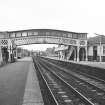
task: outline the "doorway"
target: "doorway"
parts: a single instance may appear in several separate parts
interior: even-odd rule
[[[85,48],[80,48],[79,53],[79,60],[81,61],[85,61],[86,57],[86,53]]]
[[[93,46],[93,60],[96,61],[97,61],[97,46]]]

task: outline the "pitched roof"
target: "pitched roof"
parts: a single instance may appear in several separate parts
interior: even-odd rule
[[[92,37],[88,39],[88,45],[91,45],[100,44],[100,40],[101,42],[101,44],[105,44],[105,36],[103,35],[100,36]]]

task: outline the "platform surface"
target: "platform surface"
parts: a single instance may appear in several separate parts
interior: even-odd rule
[[[80,64],[86,65],[94,67],[96,67],[100,68],[105,69],[105,62],[94,62],[86,61],[82,61],[76,62],[78,61],[74,61],[70,60],[72,61],[68,60],[60,59],[53,57],[46,57],[48,58],[62,61],[66,62],[70,62]]]
[[[86,65],[94,67],[102,68],[105,69],[105,62],[88,62],[82,61],[77,63],[81,64]]]
[[[5,66],[0,68],[0,105],[45,105],[43,104],[43,100],[42,98],[40,89],[39,84],[36,73],[34,70],[33,63],[31,58],[24,58],[17,62],[9,64]]]
[[[29,71],[26,85],[24,97],[23,101],[23,105],[44,105],[43,100],[42,98],[40,89],[38,79],[36,73],[36,71],[33,64],[32,62],[29,68]],[[28,60],[31,58],[24,58],[26,59],[22,59],[24,60]]]
[[[32,61],[32,58],[30,57],[23,57],[25,58],[17,59],[17,61]]]

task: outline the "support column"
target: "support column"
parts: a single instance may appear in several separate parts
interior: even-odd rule
[[[11,57],[12,52],[13,54],[12,48],[12,44],[11,39],[8,39],[8,47],[9,57],[8,61],[11,62],[12,61]]]
[[[87,50],[87,46],[85,47],[86,55],[86,59],[84,60],[88,61],[88,57]]]
[[[58,61],[60,58],[60,52],[58,52]]]
[[[77,62],[79,62],[79,51],[80,47],[78,45],[77,47]]]
[[[65,56],[65,49],[63,53],[64,55],[64,61],[66,57]]]
[[[18,58],[17,53],[17,46],[14,50],[14,56],[16,60]]]
[[[17,46],[16,48],[16,59],[18,59],[18,55],[17,52],[18,54],[17,50]]]
[[[60,59],[62,59],[62,51],[60,51]]]
[[[74,46],[74,61],[76,61],[76,48]]]
[[[9,56],[8,61],[11,62],[11,49],[8,49]]]
[[[64,51],[62,51],[62,58],[64,61],[65,54],[64,56]]]
[[[0,45],[0,66],[3,61],[2,54],[2,49]]]

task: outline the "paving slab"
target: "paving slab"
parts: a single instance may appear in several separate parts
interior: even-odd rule
[[[32,62],[29,68],[29,71],[26,85],[25,92],[23,100],[23,105],[44,105],[42,97],[41,92],[39,85],[38,79],[36,73],[36,71],[33,64]]]

